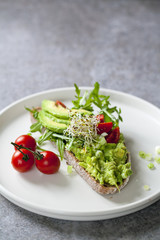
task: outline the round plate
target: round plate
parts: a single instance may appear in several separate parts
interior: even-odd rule
[[[2,111],[0,115],[0,150],[1,154],[0,163],[0,193],[12,202],[21,207],[30,211],[43,215],[56,218],[68,220],[98,220],[107,219],[124,215],[134,212],[147,206],[159,199],[160,195],[159,179],[160,165],[155,163],[155,169],[151,170],[147,167],[148,161],[139,158],[138,153],[142,150],[154,154],[155,146],[160,145],[160,110],[146,101],[130,95],[121,92],[105,89],[101,89],[101,94],[110,95],[111,105],[120,107],[122,111],[123,122],[120,124],[120,128],[124,135],[126,140],[126,144],[131,154],[133,174],[127,186],[119,193],[113,195],[103,196],[96,193],[90,187],[79,175],[74,172],[68,175],[65,160],[62,161],[60,169],[58,173],[51,175],[46,175],[39,172],[35,167],[30,171],[22,174],[17,172],[12,168],[11,159],[14,150],[10,143],[16,139],[19,135],[28,133],[31,124],[29,114],[24,107],[33,107],[40,106],[42,99],[60,100],[70,107],[75,94],[74,88],[66,88],[64,89],[56,89],[38,93],[30,96],[14,103]],[[50,143],[43,147],[50,150],[56,151]],[[150,185],[150,191],[144,191],[144,185]],[[91,88],[81,88],[83,93],[86,89],[91,91]],[[39,137],[35,133],[33,137]]]

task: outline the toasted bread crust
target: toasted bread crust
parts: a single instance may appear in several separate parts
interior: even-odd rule
[[[102,185],[91,176],[83,167],[79,165],[79,160],[75,157],[73,153],[66,150],[65,151],[65,158],[67,163],[72,166],[79,175],[92,187],[92,189],[99,193],[104,195],[107,194],[113,194],[117,192],[118,190],[116,186],[104,185]],[[129,179],[129,177],[127,177],[123,182],[123,184],[119,185],[119,190],[120,190],[128,183]],[[128,157],[127,162],[130,162],[130,156],[128,153]]]
[[[93,190],[100,194],[105,195],[109,194],[113,194],[124,188],[128,182],[129,180],[129,176],[125,179],[124,180],[122,184],[118,186],[119,188],[119,190],[118,190],[116,186],[104,185],[102,185],[91,176],[83,167],[79,165],[79,161],[71,151],[65,150],[64,153],[64,157],[66,161],[67,164],[72,166],[75,170],[90,186]],[[36,122],[36,118],[35,120],[32,114],[31,115],[31,121],[32,123]],[[129,153],[128,152],[128,157],[126,162],[131,162],[131,158]],[[39,110],[42,108],[38,107],[35,109]],[[54,142],[52,142],[54,146],[56,146]]]

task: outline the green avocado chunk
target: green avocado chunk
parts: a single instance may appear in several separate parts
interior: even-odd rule
[[[51,119],[53,121],[58,123],[62,123],[68,125],[70,124],[70,121],[66,119],[64,119],[58,118],[54,116],[48,112],[44,111],[43,109],[42,112],[43,110],[46,116],[47,117]]]
[[[68,128],[67,127],[68,125],[64,123],[56,122],[54,118],[54,121],[53,119],[49,117],[48,113],[47,113],[43,110],[42,109],[39,113],[38,118],[39,118],[39,122],[45,127],[50,130],[56,133],[63,133],[64,130]]]
[[[50,100],[43,100],[42,103],[42,109],[47,112],[48,112],[57,118],[64,119],[69,119],[69,116],[70,112],[74,114],[75,113],[79,113],[91,115],[92,113],[86,110],[82,109],[72,109],[70,110],[61,106],[61,105],[56,106],[55,102]]]
[[[51,114],[56,117],[62,119],[69,119],[69,110],[65,108],[60,105],[58,105],[56,106],[54,101],[47,100],[43,100],[42,103],[42,110],[43,110],[50,113]]]

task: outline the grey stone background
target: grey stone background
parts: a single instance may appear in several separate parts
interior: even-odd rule
[[[16,100],[36,92],[52,88],[73,86],[74,81],[81,86],[92,86],[95,81],[99,81],[102,87],[109,88],[125,92],[141,97],[159,107],[160,103],[160,1],[150,0],[65,0],[0,0],[0,110]],[[57,220],[37,215],[17,207],[0,195],[0,240],[22,239],[26,240],[53,239],[57,240],[64,239],[97,239],[149,239],[160,239],[160,201],[145,209],[131,215],[105,221],[87,222],[77,222]]]

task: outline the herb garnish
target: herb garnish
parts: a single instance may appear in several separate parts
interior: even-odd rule
[[[93,105],[94,105],[100,109],[100,113],[98,114],[103,114],[105,122],[113,121],[113,126],[116,127],[119,125],[119,121],[123,121],[121,115],[121,109],[116,107],[110,107],[110,102],[109,100],[110,96],[100,95],[99,92],[99,88],[100,86],[98,82],[97,81],[94,85],[94,88],[90,93],[87,91],[86,90],[82,97],[81,95],[81,91],[77,85],[75,84],[74,83],[76,95],[76,100],[73,100],[72,102],[74,106],[73,107],[74,109],[78,109],[80,108],[93,112]]]

